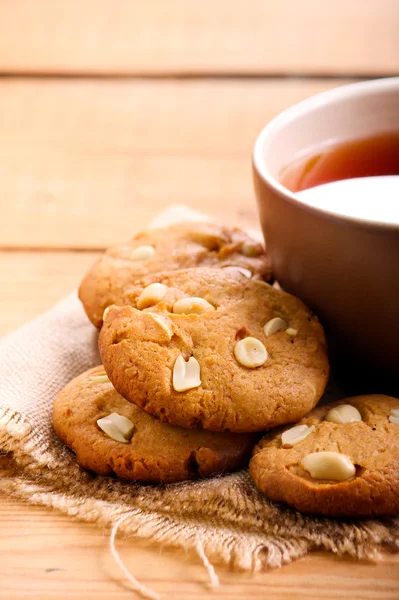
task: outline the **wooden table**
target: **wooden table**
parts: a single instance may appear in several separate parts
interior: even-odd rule
[[[34,0],[0,0],[0,281],[0,333],[5,333],[38,314],[75,286],[100,249],[129,236],[169,203],[182,203],[244,226],[256,226],[256,212],[251,182],[250,153],[257,132],[276,113],[300,99],[354,79],[399,73],[399,11],[397,0],[274,0],[205,0],[195,3],[188,0]],[[79,524],[59,514],[1,498],[0,597],[6,599],[104,598],[121,599],[133,597],[108,554],[106,535],[92,526]],[[316,554],[278,570],[252,577],[219,570],[223,586],[212,594],[220,598],[297,599],[301,598],[399,599],[399,557],[388,556],[379,564],[362,563]],[[168,598],[211,599],[203,567],[178,553],[155,551],[133,542],[118,542],[125,562],[142,581]]]

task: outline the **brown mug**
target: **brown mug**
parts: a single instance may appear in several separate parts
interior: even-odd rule
[[[299,297],[314,310],[324,325],[330,342],[332,357],[340,372],[357,373],[356,381],[360,382],[364,375],[372,374],[380,391],[386,390],[385,381],[387,377],[397,385],[399,381],[399,223],[374,221],[361,216],[361,199],[359,199],[359,217],[348,217],[332,209],[327,210],[310,206],[279,182],[279,173],[299,155],[309,153],[331,141],[336,142],[364,138],[381,133],[399,131],[399,77],[348,85],[317,95],[290,108],[271,121],[261,132],[255,144],[253,155],[253,169],[255,189],[262,228],[275,276],[285,290]]]

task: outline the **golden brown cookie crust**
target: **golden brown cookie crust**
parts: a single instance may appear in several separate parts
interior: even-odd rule
[[[208,476],[236,469],[246,465],[253,446],[259,436],[252,434],[239,435],[226,433],[219,434],[198,430],[189,431],[162,423],[119,395],[110,383],[100,383],[92,379],[104,369],[100,366],[86,372],[69,383],[58,395],[54,404],[53,415],[53,424],[58,437],[75,452],[80,465],[101,475],[107,476],[115,474],[122,479],[131,481],[156,482],[168,483]],[[106,435],[97,425],[97,420],[114,412],[122,415],[134,422],[133,438],[126,444],[115,441]]]
[[[122,395],[148,412],[169,423],[187,428],[200,427],[214,431],[248,432],[261,430],[297,420],[311,410],[323,393],[327,382],[329,370],[324,333],[320,324],[301,301],[262,282],[248,279],[241,275],[213,269],[190,269],[147,277],[129,291],[129,307],[110,307],[106,313],[99,341],[100,353],[107,373],[113,384]],[[269,356],[265,364],[253,369],[242,366],[233,354],[236,342],[245,337],[256,337],[266,348]],[[174,365],[181,354],[186,361],[192,356],[199,362],[201,386],[182,392],[175,391],[172,381]],[[202,297],[217,309],[201,315],[172,314],[174,302],[184,297]],[[159,303],[143,310],[136,310],[137,300],[145,287],[155,282],[168,286],[168,292]],[[266,322],[277,316],[284,318],[290,327],[298,331],[294,338],[282,330],[266,338],[263,328]],[[149,313],[156,312],[162,315],[166,330],[157,324]]]
[[[387,515],[399,513],[399,425],[389,421],[390,409],[399,409],[399,399],[381,395],[368,395],[349,398],[326,406],[317,407],[299,422],[316,428],[302,441],[291,448],[282,448],[281,435],[288,427],[273,431],[265,435],[256,447],[250,463],[250,474],[258,489],[272,500],[289,504],[302,512],[330,516],[345,516],[349,517]],[[348,456],[356,468],[355,476],[345,481],[330,481],[312,479],[308,472],[297,467],[299,463],[307,454],[323,451],[337,452]],[[362,421],[340,424],[325,421],[326,414],[331,408],[342,404],[351,404],[357,408],[362,417]]]
[[[83,279],[79,291],[79,297],[91,322],[97,327],[101,327],[104,309],[113,304],[121,305],[125,303],[124,296],[134,282],[144,276],[167,270],[182,269],[200,266],[214,267],[238,266],[250,270],[255,278],[270,279],[271,272],[269,260],[262,246],[238,228],[229,228],[212,222],[208,223],[181,223],[163,228],[149,230],[138,234],[128,243],[110,248],[99,258]],[[132,260],[133,252],[144,245],[154,248],[154,254],[143,260]]]

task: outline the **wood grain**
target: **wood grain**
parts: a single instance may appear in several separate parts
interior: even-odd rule
[[[172,203],[183,203],[225,220],[247,226],[255,225],[257,217],[251,174],[251,152],[256,136],[269,119],[288,106],[313,94],[341,84],[342,80],[312,81],[293,80],[243,81],[136,81],[132,82],[32,80],[14,81],[2,80],[0,85],[0,199],[2,210],[0,225],[0,247],[101,248],[131,237],[133,231],[139,231],[159,211]]]
[[[211,600],[215,597],[226,600],[253,598],[260,600],[312,600],[337,600],[344,597],[353,600],[397,600],[399,596],[399,556],[387,556],[378,564],[347,559],[339,559],[327,554],[312,555],[278,569],[254,576],[230,572],[222,567],[216,567],[222,586],[211,593],[207,587],[207,574],[197,558],[174,551],[151,549],[137,542],[117,540],[118,549],[128,568],[145,584],[166,598],[177,600]],[[76,522],[55,512],[32,507],[0,497],[0,568],[1,588],[0,597],[9,600],[35,599],[42,600],[102,599],[123,600],[135,597],[109,553],[107,534],[90,525]]]
[[[399,69],[399,13],[396,0],[325,0],[278,1],[252,0],[204,0],[200,2],[188,2],[184,0],[150,0],[133,2],[129,0],[47,0],[23,1],[1,0],[0,5],[0,71],[8,73],[83,73],[112,74],[190,74],[194,73],[293,74],[396,74]]]
[[[9,332],[37,316],[49,308],[65,295],[76,289],[85,272],[94,261],[97,255],[91,252],[80,253],[68,252],[0,252],[0,336]]]
[[[256,212],[251,179],[250,154],[257,133],[270,118],[296,101],[359,76],[399,74],[399,13],[396,0],[310,0],[187,2],[183,0],[112,0],[0,0],[0,74],[6,75],[0,81],[0,335],[33,318],[75,287],[97,254],[91,251],[118,242],[144,226],[159,210],[172,203],[183,203],[244,227],[256,224]],[[85,600],[91,598],[121,600],[136,598],[109,554],[107,533],[54,512],[0,497],[0,598],[7,600]],[[399,556],[387,556],[378,564],[336,559],[330,555],[314,554],[280,569],[251,577],[217,568],[223,586],[211,593],[208,589],[206,572],[196,557],[146,547],[134,541],[118,540],[118,548],[129,569],[144,583],[171,600],[243,599],[308,600],[399,600]],[[346,80],[303,78],[307,75],[346,76]],[[300,75],[299,79],[271,79],[271,75]],[[23,78],[27,74],[48,76]]]

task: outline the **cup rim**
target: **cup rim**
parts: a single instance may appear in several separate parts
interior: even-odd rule
[[[375,228],[395,231],[399,231],[399,223],[392,223],[365,218],[345,215],[331,209],[326,209],[310,205],[285,187],[270,173],[262,157],[264,148],[270,135],[281,127],[294,121],[297,117],[311,112],[316,108],[353,96],[360,98],[376,91],[388,91],[392,89],[399,89],[399,77],[384,78],[352,83],[328,90],[312,96],[300,102],[295,104],[281,112],[269,122],[261,131],[257,137],[253,148],[252,161],[255,169],[260,178],[282,198],[292,204],[300,205],[304,209],[328,218],[346,222],[367,228]]]

